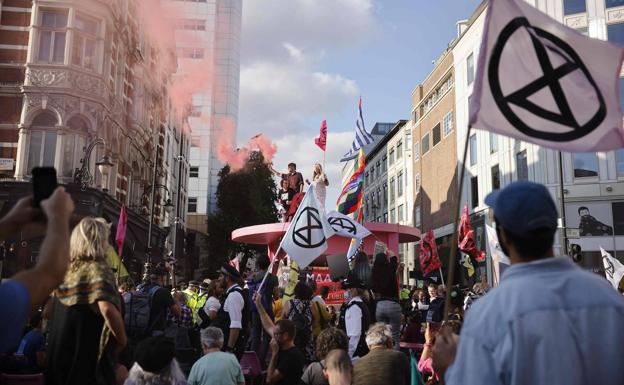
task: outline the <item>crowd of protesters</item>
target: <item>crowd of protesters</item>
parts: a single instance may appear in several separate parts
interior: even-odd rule
[[[1,238],[34,224],[42,214],[47,219],[45,236],[36,266],[0,284],[0,349],[0,369],[5,373],[42,373],[46,384],[114,384],[237,385],[250,382],[284,385],[355,385],[438,383],[445,379],[448,384],[598,383],[607,385],[624,383],[619,363],[624,352],[624,299],[604,281],[576,267],[568,258],[554,258],[552,249],[558,211],[545,187],[527,182],[513,184],[485,200],[493,207],[501,247],[512,262],[498,288],[491,289],[484,280],[465,290],[435,284],[409,288],[398,285],[403,267],[396,257],[380,253],[371,258],[360,252],[342,284],[346,294],[342,306],[327,306],[328,288],[306,279],[298,281],[291,296],[285,296],[277,278],[269,272],[270,260],[266,255],[256,256],[256,269],[245,277],[232,265],[223,265],[212,280],[194,281],[175,287],[166,286],[167,268],[158,265],[137,285],[128,278],[118,280],[107,261],[111,225],[101,218],[83,218],[70,233],[69,219],[73,210],[72,198],[60,188],[37,209],[32,207],[31,198],[22,199],[0,222]],[[451,298],[451,312],[445,316],[445,298]]]

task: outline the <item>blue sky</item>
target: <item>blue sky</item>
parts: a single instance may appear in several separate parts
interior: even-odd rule
[[[457,34],[456,22],[469,17],[479,4],[477,0],[245,0],[241,57],[241,95],[239,117],[239,143],[262,131],[279,145],[275,161],[276,168],[285,170],[287,161],[296,161],[305,178],[310,176],[312,163],[322,161],[322,153],[312,144],[322,119],[328,119],[329,136],[326,168],[331,184],[328,194],[328,207],[338,194],[340,169],[339,156],[346,151],[352,140],[358,97],[363,96],[365,123],[370,129],[376,121],[394,122],[400,119],[408,119],[411,111],[411,92],[432,70],[432,63]]]

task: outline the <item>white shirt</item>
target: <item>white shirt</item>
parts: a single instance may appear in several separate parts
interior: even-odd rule
[[[356,350],[362,333],[361,327],[362,317],[362,311],[358,305],[353,305],[347,309],[345,316],[345,321],[346,333],[349,338],[348,352],[350,357],[353,359]],[[363,302],[361,298],[358,296],[351,299],[348,303],[348,305],[354,302]]]
[[[224,311],[228,312],[230,319],[230,329],[242,329],[242,311],[244,307],[244,300],[242,296],[239,292],[233,292],[233,288],[241,288],[236,284],[227,289],[228,294],[224,303],[223,308]]]
[[[326,302],[325,301],[322,297],[321,295],[316,295],[312,300],[313,302],[317,302],[321,304],[322,306],[326,306]]]
[[[212,296],[207,299],[207,300],[204,306],[204,310],[208,315],[209,311],[218,311],[221,307],[221,305],[218,299]]]
[[[315,194],[322,208],[325,208],[326,189],[325,181],[326,177],[324,173],[322,173],[313,178],[312,185],[314,189]]]

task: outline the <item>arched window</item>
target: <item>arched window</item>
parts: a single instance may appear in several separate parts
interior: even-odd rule
[[[68,120],[67,125],[69,130],[64,137],[63,150],[63,155],[62,176],[69,178],[73,176],[74,169],[80,167],[80,161],[84,154],[83,150],[86,144],[86,140],[89,130],[89,124],[87,120],[80,116],[74,116]]]
[[[28,158],[27,169],[29,175],[34,167],[43,166],[54,167],[55,162],[57,138],[56,127],[58,121],[52,113],[48,112],[42,112],[35,117],[32,123],[28,151]]]

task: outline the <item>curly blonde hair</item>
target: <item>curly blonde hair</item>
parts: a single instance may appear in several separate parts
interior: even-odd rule
[[[108,240],[110,233],[110,225],[104,218],[84,217],[73,230],[70,239],[70,267],[75,267],[79,265],[83,262],[94,261],[106,261],[107,252],[110,245]]]

